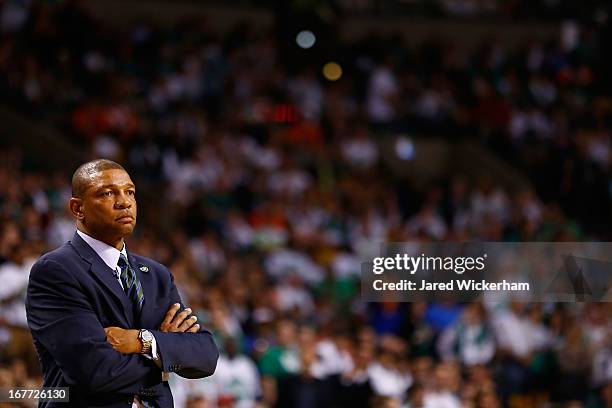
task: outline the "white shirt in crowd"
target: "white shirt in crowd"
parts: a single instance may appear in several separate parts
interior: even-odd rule
[[[408,373],[403,373],[395,369],[386,367],[379,363],[372,363],[368,368],[369,381],[375,394],[394,398],[403,399],[406,392],[413,382],[412,376]]]
[[[423,404],[423,408],[460,408],[462,405],[460,399],[454,394],[449,391],[442,391],[438,392],[427,392],[424,397]]]
[[[36,259],[27,259],[20,265],[10,261],[0,265],[0,300],[2,306],[0,309],[0,318],[3,318],[8,324],[19,327],[28,328],[25,307],[25,295],[29,277],[29,272]]]
[[[222,354],[219,358],[215,372],[212,376],[202,379],[186,379],[175,375],[171,376],[170,384],[173,391],[174,408],[185,408],[191,398],[203,398],[211,408],[216,408],[220,398],[230,396],[234,402],[233,407],[240,408],[251,408],[255,406],[257,399],[261,394],[259,373],[253,361],[245,355],[238,355],[232,358]]]
[[[389,122],[395,119],[396,111],[390,99],[394,96],[398,94],[399,90],[396,78],[390,68],[384,66],[380,66],[374,70],[370,78],[368,91],[367,108],[368,114],[371,120],[375,122]]]

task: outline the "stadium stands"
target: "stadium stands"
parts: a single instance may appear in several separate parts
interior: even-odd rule
[[[536,407],[551,403],[587,408],[612,406],[612,306],[608,303],[565,304],[512,302],[506,305],[397,303],[367,304],[359,300],[360,260],[368,243],[380,241],[556,241],[609,240],[612,217],[611,135],[612,102],[602,77],[602,53],[606,46],[596,28],[587,28],[572,41],[547,44],[536,41],[514,50],[492,41],[468,51],[441,40],[414,47],[372,36],[338,46],[337,53],[344,74],[336,81],[326,80],[315,63],[297,68],[287,61],[275,32],[260,33],[242,24],[220,37],[196,19],[165,29],[143,21],[116,33],[74,2],[0,2],[0,102],[21,115],[60,131],[87,157],[106,157],[122,162],[138,180],[140,217],[137,232],[128,242],[129,249],[169,265],[183,298],[205,326],[213,331],[222,353],[216,375],[206,380],[170,379],[177,407],[523,407]],[[37,257],[72,237],[74,225],[65,207],[70,192],[68,168],[42,172],[20,147],[2,145],[0,157],[0,387],[40,384],[38,362],[29,343],[23,300],[30,265]],[[398,134],[439,139],[451,144],[466,140],[477,142],[525,173],[533,186],[511,191],[492,176],[473,179],[458,173],[417,188],[390,170],[381,143]],[[391,153],[410,161],[410,143]],[[447,1],[449,10],[463,2]]]

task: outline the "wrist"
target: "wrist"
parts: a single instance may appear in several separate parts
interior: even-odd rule
[[[135,354],[139,354],[142,347],[142,345],[141,341],[139,337],[139,330],[133,329],[134,330],[130,330],[130,337],[134,340],[130,343],[132,344],[131,351],[131,353]]]

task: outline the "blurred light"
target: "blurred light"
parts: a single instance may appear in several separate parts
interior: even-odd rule
[[[395,150],[396,154],[400,159],[405,160],[410,160],[414,158],[415,152],[415,148],[414,144],[411,139],[406,136],[399,136],[395,143]]]
[[[297,109],[293,105],[289,104],[278,104],[274,105],[272,111],[270,112],[269,119],[271,122],[284,123],[289,123],[298,121]]]
[[[578,45],[580,41],[581,31],[580,26],[576,22],[572,21],[565,21],[561,26],[561,45],[565,51],[571,51],[575,49]]]
[[[298,46],[304,49],[307,49],[313,47],[316,42],[316,38],[314,34],[310,31],[308,30],[302,30],[297,34],[296,38],[296,42]]]
[[[340,65],[338,63],[334,62],[329,62],[324,65],[323,70],[323,74],[326,79],[330,81],[335,81],[339,79],[342,75],[342,69]]]

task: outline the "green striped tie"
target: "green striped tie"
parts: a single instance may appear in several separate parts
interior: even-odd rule
[[[138,317],[142,310],[144,299],[144,295],[141,284],[137,277],[135,272],[131,267],[123,254],[120,254],[118,265],[121,271],[121,275],[120,275],[124,290],[135,307]]]

